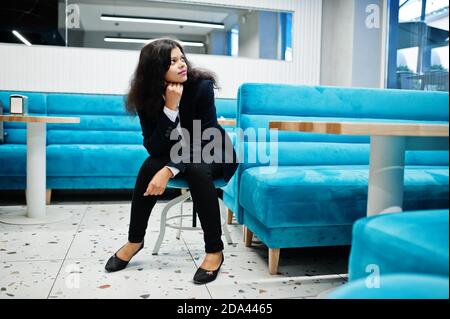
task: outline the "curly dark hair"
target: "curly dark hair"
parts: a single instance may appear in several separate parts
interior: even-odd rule
[[[171,50],[178,47],[185,57],[185,62],[188,69],[188,80],[185,82],[193,82],[200,79],[210,79],[213,83],[214,87],[218,87],[215,73],[208,70],[193,67],[187,58],[181,45],[178,41],[168,38],[162,38],[153,41],[144,46],[141,50],[138,64],[132,79],[130,89],[128,93],[125,97],[125,106],[128,113],[135,115],[138,111],[142,111],[149,116],[156,120],[164,106],[164,101],[162,96],[165,90],[165,75],[170,68],[171,60]]]

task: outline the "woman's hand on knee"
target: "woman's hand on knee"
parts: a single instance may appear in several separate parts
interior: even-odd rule
[[[167,185],[168,181],[172,175],[172,173],[169,168],[165,167],[163,168],[157,172],[151,180],[143,196],[154,195],[159,195],[163,194]]]

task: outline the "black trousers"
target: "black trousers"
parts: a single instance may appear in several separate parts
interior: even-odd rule
[[[188,183],[194,205],[200,220],[201,226],[204,232],[205,252],[210,253],[222,251],[224,246],[221,237],[222,233],[220,213],[218,201],[218,193],[213,184],[213,180],[222,176],[222,164],[213,163],[209,164],[203,163],[191,163],[186,166],[186,171],[180,173],[174,178],[184,178]],[[148,196],[143,196],[153,176],[169,162],[169,157],[148,157],[144,162],[141,167],[138,174],[132,198],[131,213],[128,240],[133,243],[140,243],[144,238],[151,212],[157,201],[161,196],[150,195]]]

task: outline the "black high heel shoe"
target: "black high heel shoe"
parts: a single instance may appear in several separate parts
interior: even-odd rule
[[[224,261],[224,256],[222,252],[222,258],[221,262],[219,266],[216,270],[212,271],[209,271],[199,267],[195,274],[193,278],[194,283],[197,284],[205,284],[207,283],[215,280]]]
[[[118,271],[124,269],[135,255],[143,248],[144,248],[144,241],[143,241],[141,246],[132,256],[129,261],[125,261],[116,256],[117,252],[111,257],[110,257],[105,266],[105,270],[109,272],[113,272]]]

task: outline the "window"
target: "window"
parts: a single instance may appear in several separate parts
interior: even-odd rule
[[[233,56],[238,56],[239,46],[239,31],[238,26],[236,26],[231,29],[231,44],[230,46],[231,50],[230,55]]]
[[[389,0],[389,39],[387,88],[440,91],[448,91],[449,73],[449,0]]]

